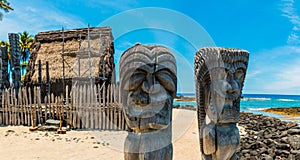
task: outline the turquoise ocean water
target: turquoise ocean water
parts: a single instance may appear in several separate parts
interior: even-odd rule
[[[268,116],[270,116],[283,119],[287,117],[285,116],[263,112],[261,112],[262,109],[271,108],[283,108],[300,107],[300,95],[281,95],[261,94],[242,94],[243,98],[241,100],[241,104],[240,106],[241,112],[249,112],[257,114],[262,114]],[[180,102],[174,101],[174,105],[191,105],[195,107],[196,109],[196,103],[195,101],[187,102]],[[191,93],[187,93],[189,94],[177,94],[178,96],[182,96],[195,97],[195,94]],[[300,117],[293,117],[299,122],[300,122]]]

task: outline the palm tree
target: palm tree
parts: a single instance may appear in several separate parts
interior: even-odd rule
[[[12,9],[14,8],[10,7],[10,3],[5,0],[0,0],[0,9],[5,10],[3,11],[7,13],[8,12],[10,11],[8,10],[14,10]],[[2,11],[1,13],[0,11],[0,21],[2,21],[3,15]]]
[[[24,31],[23,33],[19,33],[20,39],[20,43],[22,58],[23,62],[25,62],[28,56],[28,53],[29,55],[31,51],[31,47],[33,43],[33,36],[28,33],[29,32]]]

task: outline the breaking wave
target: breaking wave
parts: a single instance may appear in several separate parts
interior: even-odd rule
[[[242,98],[242,100],[247,101],[269,101],[272,99],[270,98]]]
[[[278,101],[288,102],[292,102],[297,100],[289,99],[278,99]]]

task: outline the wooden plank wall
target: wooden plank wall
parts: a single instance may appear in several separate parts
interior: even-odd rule
[[[18,94],[16,94],[15,89],[11,88],[1,92],[2,99],[0,110],[0,125],[22,125],[29,126],[42,124],[43,125],[47,119],[59,119],[59,111],[61,111],[64,121],[74,129],[85,129],[108,130],[126,130],[128,129],[126,125],[122,110],[119,106],[117,100],[119,98],[118,93],[118,86],[114,85],[108,85],[108,87],[97,85],[89,85],[85,84],[85,85],[72,86],[72,90],[69,94],[68,90],[68,86],[66,86],[66,99],[64,100],[63,96],[56,97],[52,94],[42,98],[40,92],[40,87],[28,88],[24,87],[20,88]]]

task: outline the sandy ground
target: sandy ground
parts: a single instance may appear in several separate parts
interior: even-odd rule
[[[103,160],[123,160],[123,149],[124,141],[128,133],[124,131],[69,131],[64,135],[59,135],[54,132],[44,132],[40,131],[30,132],[29,127],[19,126],[8,126],[4,127],[0,127],[0,150],[1,160],[41,160],[39,159],[48,160],[92,160],[96,159]],[[195,160],[200,158],[197,121],[196,120],[196,112],[194,111],[179,109],[173,109],[173,160],[180,160],[184,159],[189,160]]]

